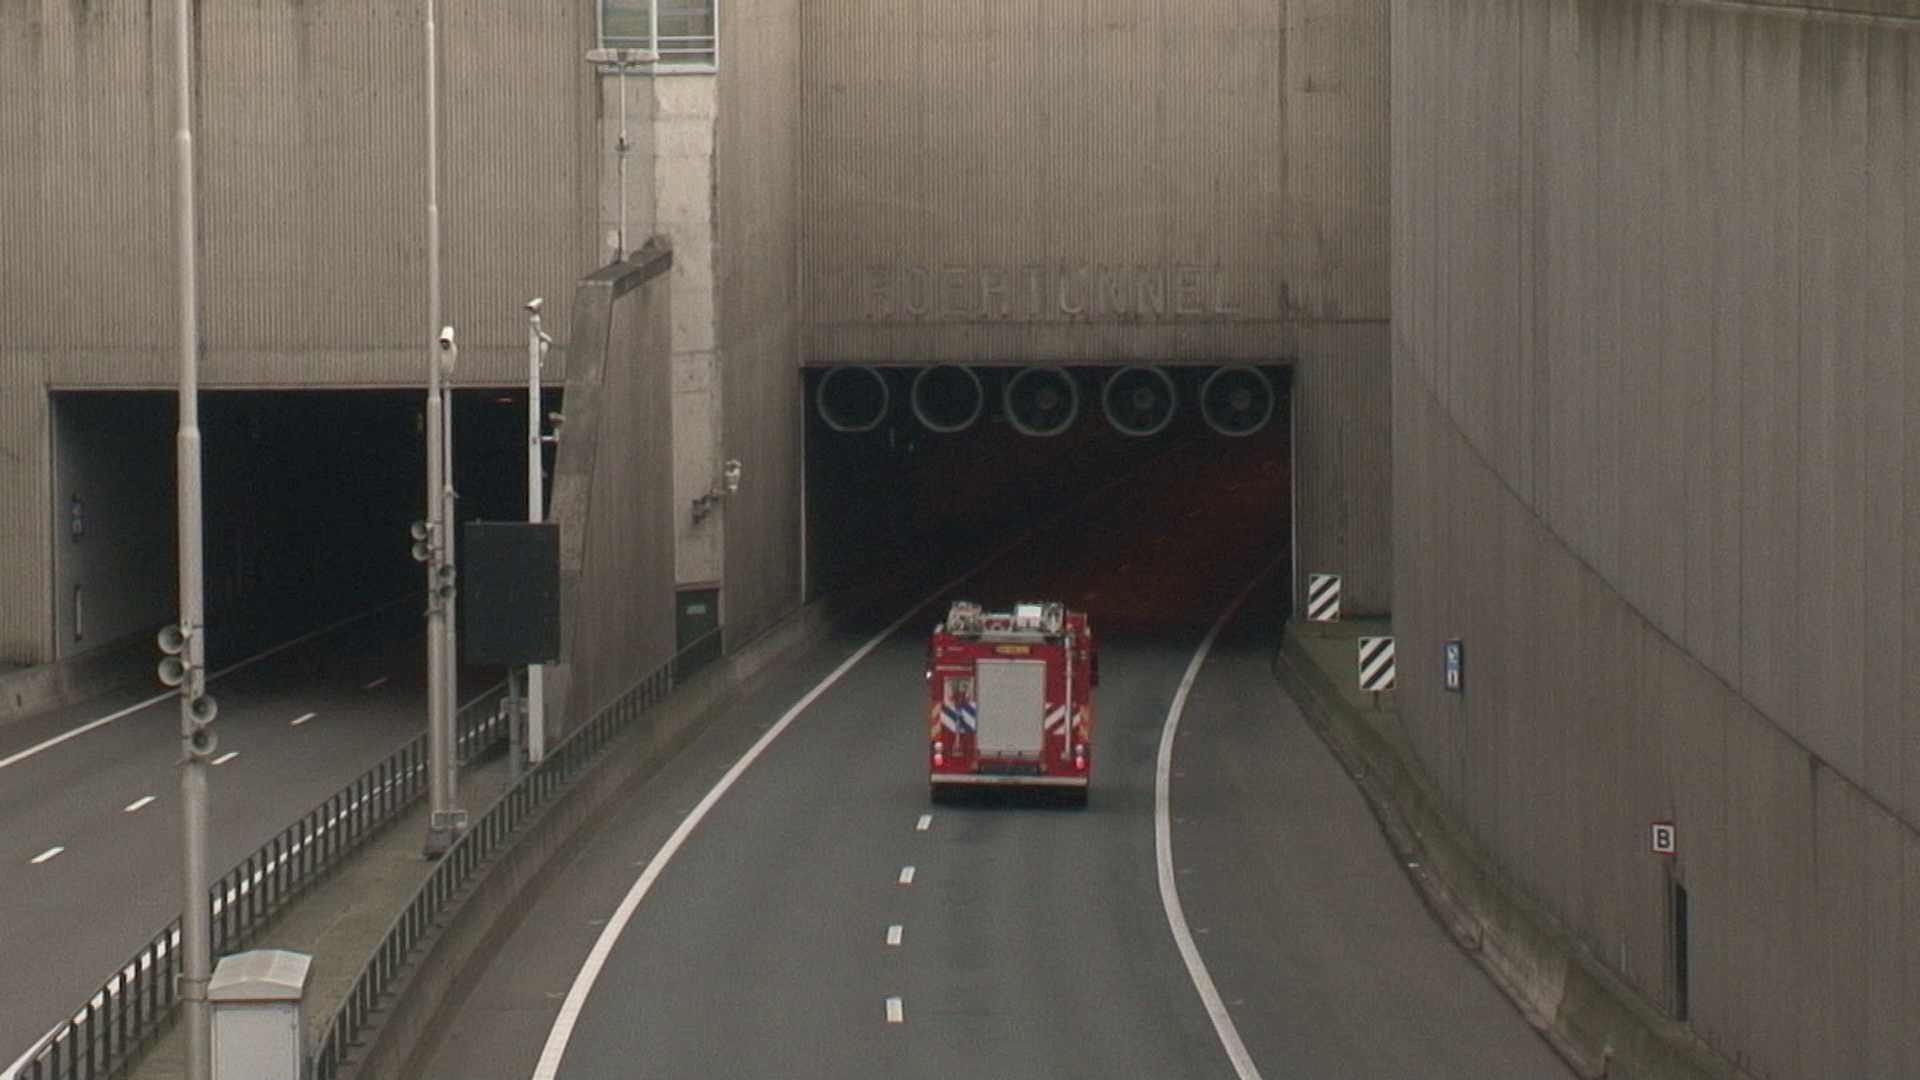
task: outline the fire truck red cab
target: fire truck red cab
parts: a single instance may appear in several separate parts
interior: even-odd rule
[[[1009,612],[985,612],[976,603],[956,602],[930,635],[928,663],[930,784],[935,799],[968,786],[995,785],[1060,788],[1076,802],[1085,803],[1091,769],[1093,724],[1092,691],[1098,680],[1097,648],[1085,614],[1068,610],[1062,603],[1019,603]]]

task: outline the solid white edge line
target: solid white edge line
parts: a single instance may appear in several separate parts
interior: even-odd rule
[[[179,691],[169,690],[59,735],[0,760],[1,770],[86,733],[167,700],[179,698]],[[207,681],[212,682],[282,652],[399,603],[396,599],[355,616],[339,620],[207,675]],[[0,1072],[0,1080],[9,1080],[14,1069],[10,1067],[8,1071]]]
[[[98,728],[177,696],[176,692],[168,692],[142,701],[68,731],[0,760],[0,770],[8,767]]]
[[[577,975],[557,1015],[532,1076],[533,1080],[554,1080],[582,1009],[615,945],[648,892],[687,838],[745,771],[808,707],[920,610],[918,606],[865,643],[789,709],[727,772],[690,812],[650,860],[603,929]]]
[[[1262,572],[1236,596],[1200,644],[1184,674],[1169,709],[1159,745],[1156,764],[1155,839],[1158,885],[1169,926],[1190,976],[1239,1080],[1260,1080],[1260,1074],[1214,984],[1188,926],[1178,892],[1171,851],[1170,790],[1171,763],[1174,739],[1190,692],[1217,637],[1253,591],[1278,565],[1277,561]]]

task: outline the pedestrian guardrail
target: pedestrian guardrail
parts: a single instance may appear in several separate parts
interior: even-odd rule
[[[210,888],[212,950],[217,956],[240,951],[274,915],[427,793],[427,739],[422,733],[249,855]],[[181,919],[177,918],[117,972],[69,1018],[40,1041],[13,1075],[0,1074],[0,1080],[100,1080],[122,1074],[171,1019],[179,995]],[[507,686],[502,682],[472,699],[456,713],[456,755],[464,764],[507,739],[512,719],[503,708]]]

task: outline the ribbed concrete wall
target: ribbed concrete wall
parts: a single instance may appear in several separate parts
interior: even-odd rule
[[[1302,326],[1378,323],[1385,315],[1385,7],[1371,4],[1214,0],[1122,0],[1089,7],[1028,0],[910,0],[885,4],[840,0],[806,6],[804,247],[808,361],[1293,360]]]
[[[52,550],[54,522],[51,416],[39,364],[0,362],[0,444],[7,451],[0,455],[0,504],[15,509],[0,516],[0,587],[8,601],[0,606],[0,660],[18,663],[46,662],[54,657]],[[0,313],[11,309],[0,301]]]
[[[283,2],[202,6],[197,37],[202,302],[208,385],[257,386],[403,383],[415,378],[412,347],[425,348],[426,131],[424,5],[383,0],[316,5]],[[59,386],[170,386],[176,362],[174,33],[170,6],[73,3],[13,5],[0,14],[0,98],[15,104],[0,121],[11,164],[0,174],[5,350],[48,355],[48,378]],[[593,265],[592,211],[580,173],[591,148],[591,71],[579,61],[591,34],[591,8],[560,18],[539,4],[442,2],[444,318],[462,329],[464,370],[512,372],[525,340],[519,305],[532,295],[552,295],[549,323],[566,326],[567,285]]]
[[[1907,960],[1920,933],[1920,747],[1909,719],[1920,705],[1920,666],[1908,657],[1920,586],[1909,569],[1920,528],[1919,464],[1911,314],[1920,304],[1920,5],[1896,4],[1872,19],[1761,5],[1456,0],[1394,5],[1395,618],[1409,731],[1448,800],[1507,866],[1605,960],[1656,1003],[1675,1004],[1668,879],[1688,890],[1692,1029],[1761,1077],[1920,1075],[1920,975]],[[1439,688],[1439,643],[1466,642],[1467,693]],[[1681,853],[1670,860],[1647,851],[1650,822],[1677,823]]]
[[[728,641],[738,645],[796,608],[802,600],[803,414],[797,331],[799,284],[796,265],[799,228],[801,6],[806,0],[720,4],[723,52],[715,151],[715,268],[718,364],[722,407],[718,457],[742,462],[743,483],[718,514],[725,526],[723,614]]]

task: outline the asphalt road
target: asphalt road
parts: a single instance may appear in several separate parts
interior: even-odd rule
[[[1196,678],[1174,744],[1169,790],[1172,879],[1223,1014],[1216,1026],[1179,951],[1158,881],[1156,756],[1183,673],[1228,600],[1284,547],[1284,468],[1203,451],[1172,460],[1000,563],[966,590],[987,599],[1064,597],[1093,611],[1104,638],[1093,795],[1085,811],[1017,798],[935,807],[927,800],[920,696],[929,608],[814,699],[683,839],[611,946],[554,1072],[562,1080],[605,1078],[1236,1077],[1220,1031],[1237,1034],[1249,1058],[1239,1077],[1546,1078],[1572,1075],[1424,911],[1348,780],[1266,673],[1283,605],[1270,593],[1257,596]],[[534,1077],[570,987],[631,888],[718,779],[861,643],[852,637],[819,649],[752,695],[620,805],[525,913],[485,972],[453,1002],[424,1080]]]
[[[181,911],[178,705],[173,698],[139,707],[161,689],[156,684],[0,728],[0,868],[0,1033],[1,1070],[86,1000]],[[281,653],[214,681],[209,688],[220,704],[216,765],[209,770],[209,867],[219,875],[419,732],[425,717],[424,683],[410,649],[361,649],[331,639]],[[124,711],[120,717],[48,746],[54,740]]]

